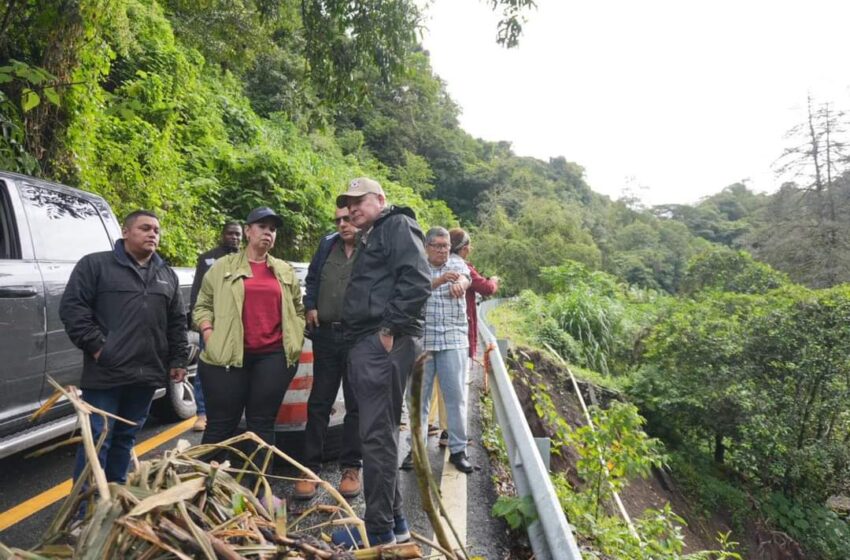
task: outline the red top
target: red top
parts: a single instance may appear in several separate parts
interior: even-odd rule
[[[268,353],[282,350],[283,333],[282,328],[282,291],[280,283],[266,263],[250,263],[253,276],[244,278],[244,288],[245,294],[243,307],[244,345],[244,351],[251,353]]]
[[[465,294],[467,306],[466,304],[469,332],[468,330],[469,350],[470,357],[474,357],[477,351],[477,311],[475,297],[476,293],[486,296],[494,295],[497,287],[495,282],[484,277],[478,273],[474,266],[467,262],[470,271],[471,279],[471,283]]]

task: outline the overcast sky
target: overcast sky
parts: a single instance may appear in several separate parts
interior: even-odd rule
[[[519,48],[507,50],[495,45],[497,17],[483,0],[435,0],[429,9],[424,41],[436,73],[447,82],[450,95],[462,107],[461,124],[470,134],[487,140],[510,140],[516,153],[542,159],[560,155],[583,166],[591,188],[617,199],[628,184],[647,204],[694,202],[744,178],[753,189],[766,192],[779,186],[771,167],[786,145],[785,132],[803,118],[807,92],[845,108],[850,104],[849,42],[850,2],[810,0],[797,2],[740,0],[732,1],[537,0],[538,9],[530,11]]]

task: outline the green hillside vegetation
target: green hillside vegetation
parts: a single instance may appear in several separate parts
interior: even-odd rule
[[[791,282],[786,275],[752,259],[748,254],[723,248],[693,257],[682,279],[683,293],[676,297],[630,285],[620,279],[576,263],[545,269],[542,275],[551,287],[545,291],[524,291],[517,300],[493,312],[500,334],[537,348],[552,347],[584,377],[620,391],[641,408],[649,433],[662,439],[670,452],[674,475],[707,515],[723,512],[734,524],[733,540],[742,541],[760,520],[796,539],[811,558],[842,559],[850,547],[850,525],[824,506],[829,496],[847,492],[850,487],[850,416],[846,404],[850,398],[850,288],[845,285],[816,291]]]
[[[161,212],[166,232],[161,250],[174,264],[190,264],[197,252],[214,242],[216,228],[228,218],[241,218],[256,204],[270,204],[286,217],[277,252],[290,259],[307,259],[319,236],[328,230],[333,198],[352,177],[367,174],[385,184],[392,202],[413,206],[424,225],[453,226],[459,219],[476,234],[477,260],[485,272],[503,274],[507,294],[541,286],[537,269],[573,259],[655,289],[676,290],[686,261],[703,243],[680,224],[635,211],[593,193],[583,179],[583,168],[559,156],[547,162],[514,156],[508,143],[477,140],[458,127],[459,112],[416,41],[421,16],[412,3],[232,2],[85,1],[71,9],[59,1],[20,6],[8,2],[6,32],[0,40],[0,114],[0,167],[61,181],[105,196],[119,215],[140,206]],[[507,9],[524,3],[506,3],[505,22],[518,17]]]
[[[271,205],[283,214],[286,223],[279,237],[278,252],[291,259],[307,259],[318,237],[329,229],[333,198],[351,178],[366,174],[381,179],[394,203],[412,206],[425,224],[456,222],[450,210],[439,200],[425,200],[411,187],[390,179],[389,169],[373,158],[345,154],[330,127],[311,128],[287,111],[284,103],[267,112],[271,102],[251,78],[264,71],[248,52],[230,52],[240,34],[256,38],[259,52],[268,33],[284,33],[291,14],[277,14],[278,29],[263,23],[258,11],[250,16],[236,10],[226,14],[204,13],[199,7],[191,23],[168,4],[131,0],[117,2],[81,3],[77,14],[54,11],[32,8],[19,19],[30,25],[12,26],[7,40],[2,43],[8,57],[17,61],[4,68],[12,79],[0,93],[5,126],[17,144],[8,143],[0,160],[2,168],[40,175],[104,195],[120,216],[139,206],[161,212],[165,230],[162,251],[175,263],[190,264],[200,249],[214,243],[218,227],[229,217],[243,218],[256,205]],[[192,45],[192,34],[181,40],[181,23],[196,30],[205,16],[215,20],[217,15],[244,19],[221,22],[220,34],[233,43],[209,41],[202,52]],[[48,59],[49,83],[74,84],[58,89],[62,97],[52,104],[43,83],[29,78],[28,66]],[[42,102],[33,108],[15,103],[28,89],[42,92]],[[61,52],[61,61],[48,58],[53,51]],[[231,67],[230,60],[237,60],[242,66]],[[20,155],[22,144],[29,154]]]

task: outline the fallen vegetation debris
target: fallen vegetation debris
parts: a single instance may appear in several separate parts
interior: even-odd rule
[[[50,379],[60,395],[50,398],[51,404],[63,395],[74,405],[81,422],[81,435],[88,463],[39,544],[29,551],[11,548],[0,543],[0,559],[121,558],[127,560],[144,560],[162,558],[224,560],[294,558],[330,560],[358,559],[362,560],[422,558],[422,551],[417,543],[373,547],[351,552],[333,547],[321,539],[321,529],[343,525],[367,538],[363,522],[333,486],[281,451],[249,432],[217,444],[190,446],[184,441],[158,459],[140,462],[124,484],[108,483],[96,457],[101,442],[93,442],[89,421],[89,415],[112,416],[82,401],[74,387],[63,388]],[[296,532],[304,514],[289,524],[285,503],[273,495],[269,479],[278,477],[267,474],[275,456],[297,468],[303,477],[319,484],[337,503],[312,507],[310,514],[324,518],[314,523],[302,534]],[[204,461],[212,455],[226,455],[244,464],[241,468],[233,468],[229,462]],[[254,450],[249,454],[243,451],[246,447]]]

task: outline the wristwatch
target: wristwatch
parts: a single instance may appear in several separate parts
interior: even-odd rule
[[[393,331],[390,328],[386,327],[381,327],[379,330],[379,334],[386,337],[394,337]]]

